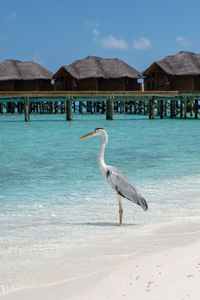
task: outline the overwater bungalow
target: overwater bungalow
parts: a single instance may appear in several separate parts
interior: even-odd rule
[[[89,91],[122,90],[140,90],[140,85],[137,80],[142,77],[140,73],[136,70],[121,60],[119,59],[106,59],[98,57],[92,56],[88,56],[87,58],[80,60],[74,62],[68,66],[63,66],[55,73],[53,77],[55,80],[55,90],[70,90],[81,91],[85,90]]]
[[[147,90],[161,90],[159,91],[166,90],[164,91],[171,90],[178,90],[183,92],[200,91],[200,54],[196,54],[191,52],[182,51],[175,55],[168,56],[158,62],[154,62],[151,66],[144,71],[143,74],[145,76],[144,83],[144,89]]]
[[[0,65],[0,91],[27,91],[52,90],[53,88],[51,82],[53,74],[49,71],[44,68],[36,62],[23,62],[16,60],[4,60]]]

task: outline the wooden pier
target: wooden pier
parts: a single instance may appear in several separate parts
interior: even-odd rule
[[[53,91],[43,92],[39,91],[25,92],[8,92],[0,92],[0,114],[7,113],[17,113],[21,114],[24,113],[25,121],[30,121],[30,113],[41,114],[52,114],[61,113],[66,114],[66,120],[70,121],[73,120],[73,112],[84,113],[105,113],[107,120],[114,120],[114,113],[120,113],[141,114],[148,115],[150,120],[158,117],[162,119],[167,116],[171,118],[178,117],[187,119],[188,115],[192,118],[198,119],[200,107],[200,93],[196,92],[183,93],[178,91],[118,91],[114,92],[108,91],[103,92],[97,91],[80,92],[70,91]]]

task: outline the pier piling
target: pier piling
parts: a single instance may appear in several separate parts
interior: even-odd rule
[[[25,116],[25,120],[27,123],[30,119],[29,114],[29,99],[30,98],[26,97],[24,99],[24,108]]]
[[[195,100],[195,104],[194,108],[195,114],[195,119],[198,119],[198,100]]]
[[[184,117],[186,120],[187,116],[187,98],[185,98],[184,101]]]
[[[107,103],[106,118],[108,120],[113,120],[114,118],[114,102],[112,97],[110,97],[108,101],[107,99]]]
[[[151,101],[152,103],[152,119],[155,119],[155,101],[153,96]]]
[[[69,97],[67,103],[66,102],[67,107],[66,114],[66,118],[68,121],[72,121],[73,120],[72,113],[72,99],[73,98]]]
[[[163,100],[160,100],[160,119],[163,119]]]

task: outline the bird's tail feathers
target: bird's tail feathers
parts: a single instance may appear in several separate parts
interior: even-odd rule
[[[137,204],[141,206],[144,210],[145,212],[148,208],[148,205],[146,201],[142,195],[139,195],[139,198]]]

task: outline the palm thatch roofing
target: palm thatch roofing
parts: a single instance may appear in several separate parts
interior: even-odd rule
[[[99,57],[93,56],[89,56],[84,59],[80,60],[77,60],[68,66],[64,66],[59,69],[52,78],[56,78],[60,72],[60,71],[64,69],[66,71],[74,78],[78,80],[80,80],[90,78],[102,78],[106,79],[113,78],[120,78],[124,77],[135,78],[140,78],[143,76],[139,72],[121,60],[116,58],[114,59],[106,59]]]
[[[42,66],[35,62],[23,62],[16,60],[6,60],[1,63],[0,64],[0,81],[17,80],[29,80],[46,79],[51,80],[53,75],[54,74],[42,67]]]
[[[192,52],[182,51],[177,54],[172,56],[168,56],[161,60],[157,62],[155,62],[147,69],[142,74],[146,75],[150,74],[153,69],[157,66],[158,66],[166,73],[170,75],[175,75],[179,76],[188,75],[200,75],[200,54],[196,54]]]

